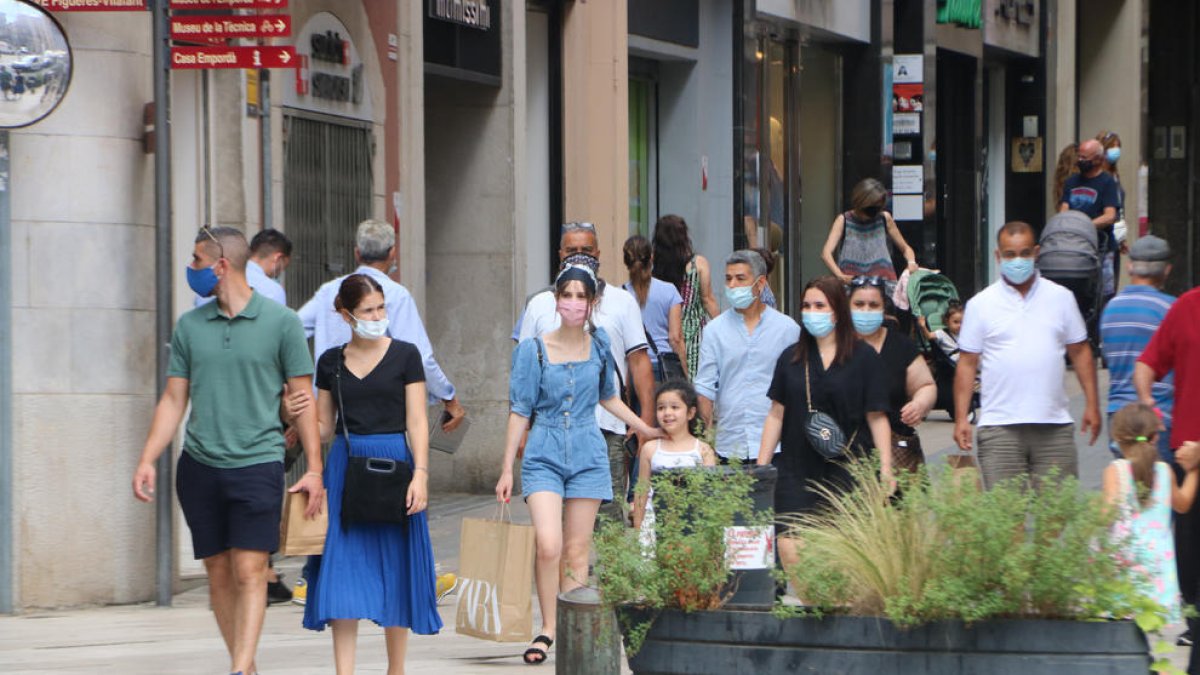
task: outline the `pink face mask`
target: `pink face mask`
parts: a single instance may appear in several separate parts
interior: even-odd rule
[[[563,324],[567,326],[576,327],[584,325],[588,312],[588,304],[586,300],[582,299],[559,299],[557,302],[557,311],[561,316]]]

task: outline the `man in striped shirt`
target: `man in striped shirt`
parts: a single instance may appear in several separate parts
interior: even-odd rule
[[[1171,271],[1169,245],[1162,239],[1149,234],[1136,240],[1129,252],[1130,284],[1109,302],[1102,315],[1100,326],[1103,353],[1109,369],[1110,382],[1107,412],[1110,416],[1125,405],[1139,401],[1133,380],[1135,364],[1176,299],[1160,290]],[[1169,375],[1153,385],[1153,395],[1167,430],[1159,435],[1159,452],[1164,462],[1173,463],[1173,457],[1169,442],[1174,394],[1173,377]],[[1114,454],[1120,457],[1120,451],[1112,446]]]

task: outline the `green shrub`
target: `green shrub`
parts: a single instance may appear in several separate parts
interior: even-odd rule
[[[769,526],[772,522],[772,513],[755,511],[751,495],[756,479],[751,473],[739,470],[729,471],[706,468],[669,471],[653,476],[656,539],[652,554],[640,540],[639,532],[618,521],[608,520],[603,523],[596,538],[598,584],[606,606],[633,606],[643,610],[638,616],[652,616],[656,610],[675,609],[690,611],[715,609],[723,605],[736,590],[730,583],[730,568],[725,549],[725,528],[737,522],[750,526]],[[643,636],[650,625],[647,621],[635,626],[623,626],[627,636]],[[629,639],[630,651],[635,653],[641,640]]]
[[[856,460],[850,467],[859,487],[842,494],[817,486],[829,503],[828,509],[790,519],[791,535],[799,541],[799,563],[787,571],[803,601],[826,610],[885,616],[900,626],[912,626],[939,619],[960,619],[969,623],[999,617],[1086,619],[1134,616],[1147,611],[1147,600],[1136,591],[1138,578],[1118,553],[1123,544],[1110,536],[1113,511],[1104,507],[1101,494],[1082,491],[1074,478],[1049,477],[1034,491],[1017,478],[981,492],[973,480],[957,480],[949,469],[932,481],[924,471],[899,477],[900,497],[889,499],[887,486],[878,478],[874,463]]]

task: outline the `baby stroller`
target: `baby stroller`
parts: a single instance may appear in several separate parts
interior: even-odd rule
[[[959,303],[959,296],[956,285],[946,276],[936,272],[921,269],[915,272],[909,278],[907,292],[912,314],[916,320],[923,319],[929,334],[945,329],[944,316],[951,305]],[[922,331],[916,336],[924,349],[938,392],[935,408],[945,410],[952,418],[954,414],[953,385],[957,365],[951,355],[944,352],[935,341],[926,339]],[[972,401],[972,413],[978,404],[976,395]]]
[[[920,269],[911,274],[906,288],[910,307],[914,319],[924,318],[928,331],[931,333],[944,328],[943,317],[951,304],[959,302],[959,294],[955,285],[947,276],[931,270]],[[926,342],[921,335],[921,343]]]
[[[1080,211],[1066,211],[1055,215],[1048,220],[1041,236],[1037,267],[1044,277],[1069,289],[1074,295],[1080,312],[1084,320],[1093,351],[1098,349],[1098,324],[1102,300],[1101,287],[1102,282],[1101,257],[1098,231],[1090,218]]]

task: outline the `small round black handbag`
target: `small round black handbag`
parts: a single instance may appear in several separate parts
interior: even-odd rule
[[[844,432],[830,414],[813,409],[809,377],[809,366],[806,361],[805,368],[805,379],[808,413],[804,426],[805,433],[811,447],[827,459],[837,459],[844,456],[853,442],[853,435],[848,441]]]
[[[345,363],[344,344],[336,375],[338,409],[348,456],[341,503],[341,522],[343,529],[359,523],[389,523],[407,526],[407,495],[409,486],[413,478],[413,470],[407,462],[379,457],[352,456],[347,423],[345,415],[341,387],[341,374]]]

